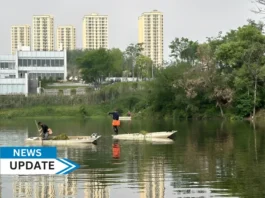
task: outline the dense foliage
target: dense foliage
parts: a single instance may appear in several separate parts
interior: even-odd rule
[[[264,65],[265,61],[265,37],[262,32],[263,30],[263,24],[257,24],[253,21],[249,21],[249,24],[231,31],[224,35],[220,34],[215,38],[208,38],[207,42],[201,44],[193,41],[189,41],[187,38],[175,39],[170,46],[172,55],[176,60],[175,64],[161,71],[154,82],[152,82],[151,89],[149,96],[150,106],[150,110],[154,112],[159,112],[164,115],[183,117],[207,117],[215,115],[219,112],[219,116],[232,115],[236,115],[240,117],[255,116],[257,109],[264,108],[264,97],[265,91],[264,87],[265,73],[265,69]]]
[[[248,24],[224,34],[220,32],[217,37],[208,38],[206,42],[202,43],[184,38],[176,38],[170,43],[171,56],[174,60],[166,67],[155,70],[151,59],[142,54],[143,44],[130,44],[124,52],[118,49],[76,50],[68,52],[68,70],[71,75],[79,75],[86,83],[100,84],[100,89],[91,90],[84,96],[60,96],[47,98],[47,96],[22,98],[17,97],[9,98],[1,98],[1,107],[5,109],[10,108],[33,107],[39,104],[45,104],[50,106],[63,105],[108,105],[112,108],[119,108],[122,112],[131,111],[143,116],[151,116],[182,118],[192,118],[227,117],[239,118],[256,116],[256,111],[265,108],[265,91],[264,87],[265,73],[265,37],[263,33],[264,24],[249,20]],[[106,86],[102,84],[106,77],[136,77],[140,82],[118,83]],[[80,107],[80,112],[86,112],[85,107]]]
[[[76,50],[68,51],[68,66],[69,76],[80,76],[85,82],[97,84],[103,81],[108,77],[135,77],[138,79],[144,79],[152,77],[152,69],[153,61],[148,57],[140,53],[143,51],[142,44],[130,44],[124,52],[119,49],[115,48],[108,50],[103,48],[94,50]]]

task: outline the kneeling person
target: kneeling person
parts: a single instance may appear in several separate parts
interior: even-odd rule
[[[48,131],[49,127],[47,125],[40,122],[38,122],[38,124],[41,128],[39,131],[41,132],[42,130],[42,135],[44,140],[47,139],[48,139],[49,132]]]

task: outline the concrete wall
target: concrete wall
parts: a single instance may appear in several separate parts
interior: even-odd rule
[[[0,95],[28,95],[28,77],[26,73],[25,78],[20,78],[0,79]]]

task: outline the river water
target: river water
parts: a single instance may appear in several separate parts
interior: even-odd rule
[[[178,130],[172,144],[161,144],[149,142],[133,142],[123,141],[113,142],[112,137],[111,119],[90,119],[86,120],[49,118],[41,120],[53,129],[54,134],[65,133],[69,135],[89,135],[95,132],[103,136],[96,145],[64,147],[57,147],[57,156],[61,158],[65,157],[79,164],[81,168],[67,175],[17,176],[0,175],[0,195],[4,198],[14,197],[41,198],[53,198],[57,197],[68,198],[124,198],[160,198],[193,197],[265,197],[265,150],[264,146],[265,138],[265,127],[257,124],[254,125],[248,122],[210,121],[182,121],[142,120],[122,121],[121,133],[147,131]],[[0,120],[0,145],[5,146],[19,146],[24,145],[24,139],[30,136],[37,136],[37,130],[33,119],[24,120]],[[113,144],[120,147],[120,155],[116,155],[112,150]]]

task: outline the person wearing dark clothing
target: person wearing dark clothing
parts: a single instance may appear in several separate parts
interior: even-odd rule
[[[112,112],[110,112],[107,114],[112,115],[112,119],[113,119],[112,123],[113,129],[116,135],[118,135],[118,126],[120,126],[119,113],[116,111]]]
[[[41,132],[42,130],[43,139],[47,139],[49,134],[48,131],[49,127],[47,125],[40,122],[38,122],[38,124],[41,128],[39,131]]]

